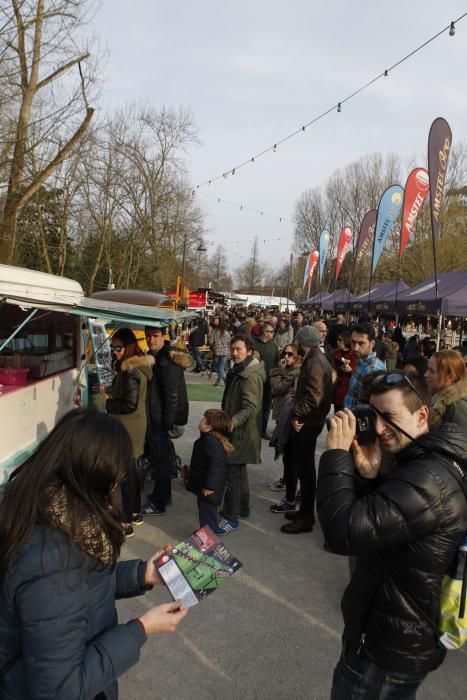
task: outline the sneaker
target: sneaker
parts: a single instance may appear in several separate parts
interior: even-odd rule
[[[143,524],[145,522],[144,521],[142,516],[140,512],[139,514],[134,514],[132,517],[132,525],[135,526],[139,526]]]
[[[285,481],[281,478],[275,482],[269,484],[269,489],[275,491],[284,491],[286,488]]]
[[[133,525],[127,524],[129,525],[122,525],[122,529],[124,534],[127,539],[133,537],[134,537],[134,530],[132,526]]]
[[[239,530],[239,524],[229,520],[223,518],[219,523],[215,534],[220,535],[228,534],[235,531]]]
[[[270,507],[271,512],[276,513],[285,513],[295,511],[295,501],[290,501],[284,498],[282,500]]]
[[[143,516],[161,515],[165,514],[165,507],[163,508],[157,505],[151,504],[153,503],[147,502],[142,508],[141,512]]]

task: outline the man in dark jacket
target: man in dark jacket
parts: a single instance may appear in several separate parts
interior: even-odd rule
[[[355,440],[356,418],[348,409],[331,417],[326,451],[321,457],[317,496],[318,514],[328,546],[338,554],[357,555],[357,566],[341,603],[345,624],[342,655],[334,673],[332,700],[345,700],[358,692],[358,698],[389,697],[389,688],[397,684],[399,698],[415,698],[416,691],[426,674],[439,666],[446,655],[436,633],[441,582],[453,562],[460,539],[467,529],[467,501],[462,488],[462,475],[466,470],[467,436],[457,425],[446,423],[438,431],[428,432],[429,397],[420,379],[393,372],[375,377],[370,390],[370,406],[373,410],[377,438],[372,446],[359,446]],[[393,464],[386,475],[381,475],[383,455],[392,456]]]
[[[170,436],[176,426],[184,426],[188,421],[188,412],[189,408],[184,371],[191,364],[190,355],[165,343],[164,336],[164,329],[146,327],[145,333],[149,351],[155,358],[153,377],[149,385],[148,398],[148,440],[151,466],[155,475],[153,492],[147,496],[148,501],[142,508],[143,515],[161,515],[165,513],[166,505],[171,502],[171,482],[172,464]]]
[[[192,354],[193,359],[195,362],[195,367],[194,372],[199,373],[204,370],[204,366],[200,350],[199,348],[205,345],[206,341],[207,325],[204,319],[198,318],[194,329],[190,332],[189,339],[189,344]]]
[[[252,340],[255,352],[259,354],[260,360],[263,360],[266,377],[263,388],[262,411],[262,437],[265,439],[271,439],[267,433],[267,429],[272,400],[270,377],[271,370],[277,367],[280,358],[278,346],[274,341],[274,328],[269,322],[265,322],[261,328],[258,339],[252,336]]]
[[[321,432],[331,405],[332,395],[332,368],[320,349],[321,338],[317,328],[310,326],[305,326],[298,331],[295,338],[299,351],[304,356],[294,397],[294,402],[291,414],[291,424],[292,428],[287,449],[290,450],[291,459],[296,468],[300,482],[301,502],[299,511],[286,513],[285,517],[293,522],[282,525],[281,532],[288,534],[298,534],[312,531],[314,526],[314,509],[316,485],[315,452],[317,437]]]

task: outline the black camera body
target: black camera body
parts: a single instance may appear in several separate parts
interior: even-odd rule
[[[361,445],[371,445],[377,440],[376,423],[375,419],[376,415],[374,409],[368,404],[358,404],[351,409],[356,419],[356,440]]]

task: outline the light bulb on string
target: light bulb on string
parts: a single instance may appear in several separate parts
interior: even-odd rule
[[[387,78],[388,76],[388,72],[387,68],[384,72],[384,77]]]
[[[273,149],[272,149],[275,154],[277,151],[277,146],[278,145],[274,144]]]
[[[337,108],[337,112],[340,113],[341,113],[342,109],[341,104],[339,101]]]
[[[454,36],[455,34],[455,24],[453,20],[450,25],[449,34],[450,36]]]

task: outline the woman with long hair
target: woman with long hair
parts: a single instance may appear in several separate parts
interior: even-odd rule
[[[105,408],[108,413],[114,415],[127,430],[131,440],[132,448],[132,458],[127,467],[125,480],[121,484],[122,506],[124,517],[123,529],[126,537],[133,536],[133,525],[142,525],[140,488],[136,468],[136,461],[144,452],[145,437],[147,428],[147,421],[146,400],[148,384],[152,377],[154,362],[154,357],[150,354],[145,355],[139,347],[137,339],[132,330],[124,328],[118,330],[112,338],[111,345],[114,367],[117,372],[111,387],[110,394],[103,394],[106,398]]]
[[[227,329],[227,325],[224,319],[220,319],[218,325],[213,331],[210,341],[210,345],[214,355],[214,360],[213,362],[214,370],[217,374],[217,378],[214,384],[216,386],[223,385],[225,382],[225,368],[227,360],[230,354],[230,348],[231,334]]]
[[[465,365],[462,355],[454,350],[442,350],[433,354],[428,360],[428,366],[424,376],[432,397],[429,420],[430,427],[435,427],[446,422],[454,422],[467,431],[467,378]]]
[[[64,416],[35,452],[11,477],[0,506],[0,697],[21,699],[43,697],[69,700],[101,697],[117,700],[117,678],[138,661],[141,648],[149,634],[174,630],[186,614],[177,603],[157,606],[125,624],[118,624],[115,603],[116,598],[140,595],[162,582],[154,563],[167,548],[158,552],[146,562],[139,560],[117,562],[124,539],[115,502],[115,492],[132,457],[132,446],[127,432],[116,419],[93,409],[75,409]]]
[[[278,321],[276,333],[275,332],[274,341],[281,353],[285,348],[285,347],[293,342],[293,329],[289,320],[282,318]]]

